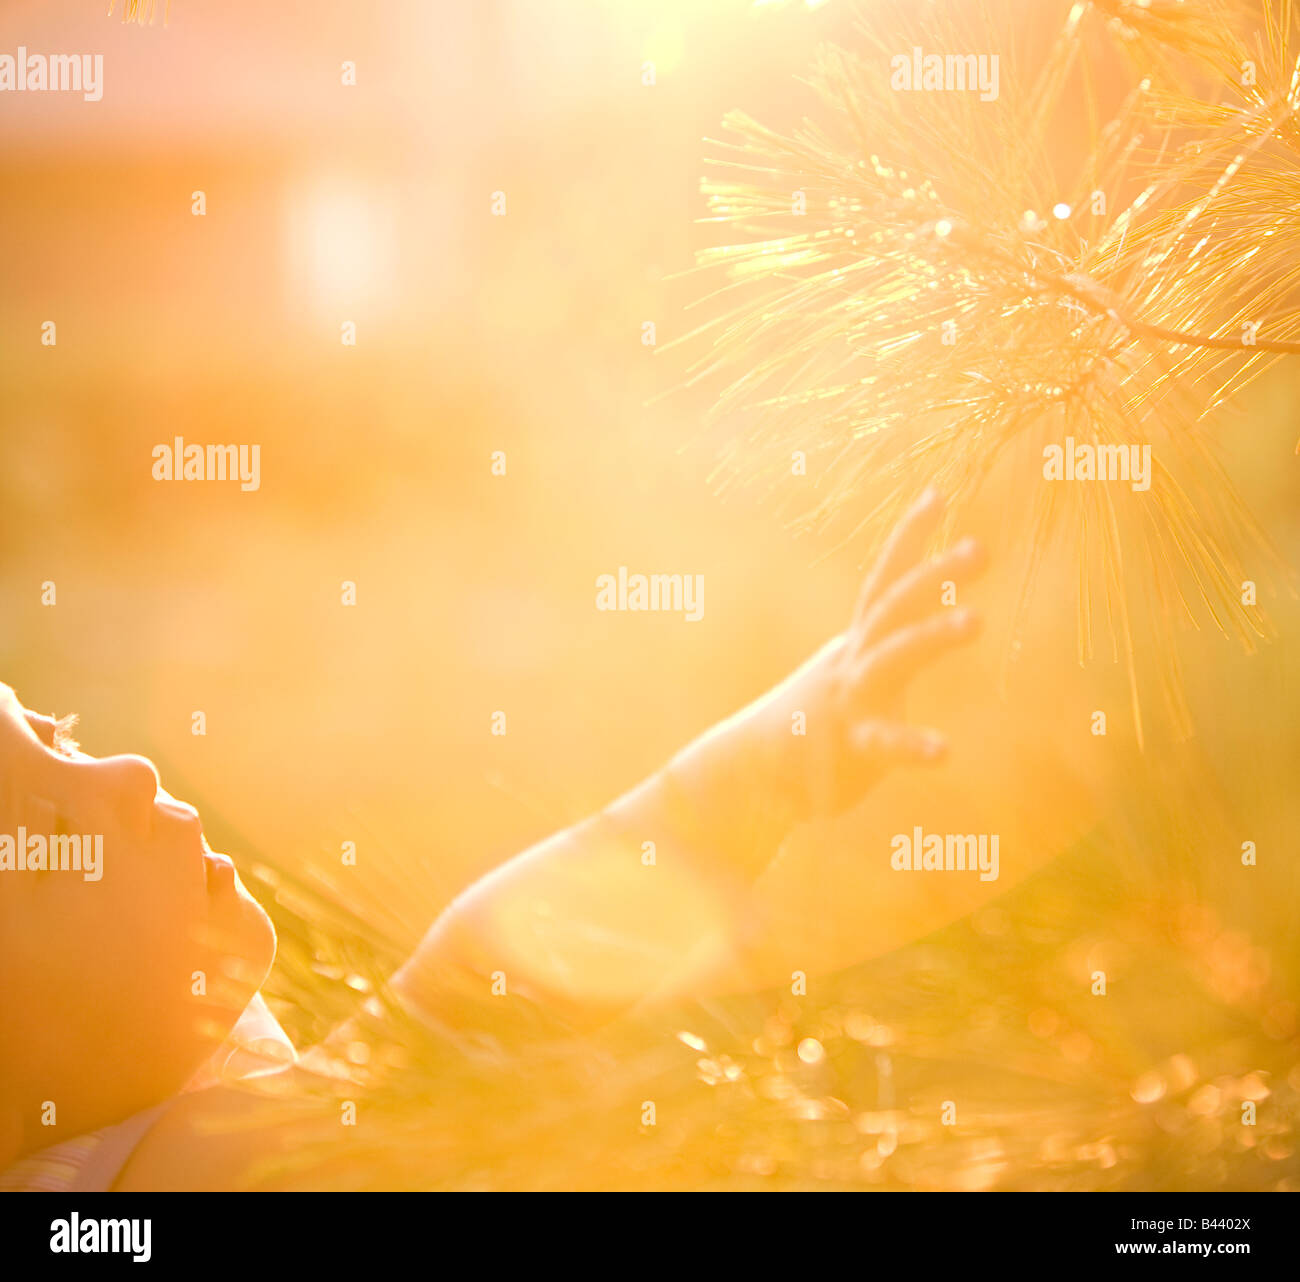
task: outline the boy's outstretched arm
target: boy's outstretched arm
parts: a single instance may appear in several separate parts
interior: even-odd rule
[[[664,768],[595,815],[517,856],[467,888],[439,918],[393,981],[398,992],[417,1007],[438,1015],[451,988],[485,998],[521,995],[577,1022],[607,1018],[641,1002],[735,985],[738,949],[752,974],[756,952],[749,890],[795,826],[817,816],[837,813],[857,803],[887,769],[900,764],[925,764],[942,758],[946,743],[936,731],[909,726],[901,719],[903,690],[925,666],[975,635],[979,621],[970,610],[940,607],[942,583],[967,581],[982,569],[982,551],[969,538],[929,561],[923,552],[942,515],[942,500],[931,490],[901,520],[866,579],[849,627],[773,690],[684,748]]]
[[[732,988],[739,973],[758,979],[750,888],[797,823],[853,805],[891,765],[937,761],[945,746],[938,734],[899,721],[902,689],[926,664],[974,635],[975,620],[969,613],[938,609],[942,582],[969,580],[981,567],[979,548],[966,541],[931,561],[921,559],[942,511],[938,498],[928,495],[900,523],[864,584],[850,627],[774,690],[689,745],[659,772],[599,813],[511,860],[467,889],[439,918],[392,982],[398,994],[417,1009],[461,1030],[494,1010],[493,1031],[510,1029],[510,998],[522,995],[575,1025],[593,1025],[642,1003]],[[225,1189],[245,1186],[347,1188],[374,1174],[372,1152],[350,1149],[334,1108],[323,1111],[309,1093],[299,1102],[288,1080],[282,1092],[265,1094],[221,1086],[180,1096],[143,1139],[116,1186],[125,1189]],[[267,1158],[326,1146],[335,1156],[279,1177],[266,1173]],[[308,1052],[300,1066],[281,1071],[286,1080],[315,1070],[318,1055]],[[343,1046],[359,1034],[351,1020],[336,1032]],[[791,733],[796,712],[805,717],[806,735]],[[319,1061],[328,1066],[335,1052],[326,1045]],[[648,862],[645,842],[654,842],[654,862]]]

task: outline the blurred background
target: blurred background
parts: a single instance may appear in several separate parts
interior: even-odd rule
[[[175,5],[168,28],[107,22],[98,3],[13,3],[0,15],[0,45],[104,51],[105,100],[87,105],[75,95],[6,95],[0,230],[6,264],[2,315],[6,677],[30,705],[80,711],[89,748],[145,750],[211,815],[212,838],[242,836],[288,860],[395,840],[437,851],[410,904],[414,922],[429,915],[474,872],[610,798],[725,709],[755,694],[820,635],[790,604],[818,600],[818,585],[795,571],[810,559],[757,511],[724,510],[708,494],[708,453],[690,454],[699,401],[646,407],[683,373],[641,343],[642,321],[657,321],[661,344],[682,331],[685,288],[666,279],[690,266],[703,136],[736,97],[797,98],[794,77],[815,27],[754,20],[746,4],[429,4],[266,4]],[[710,593],[702,623],[595,612],[594,577],[622,564],[705,574]],[[262,489],[154,483],[152,446],[181,434],[188,442],[260,442]],[[46,318],[58,320],[58,348],[29,344]],[[510,716],[505,740],[487,735],[494,709]],[[358,583],[357,609],[339,607],[342,580]],[[41,581],[56,581],[59,607],[40,607]],[[190,735],[192,710],[207,712],[207,738]],[[826,619],[839,621],[847,598],[830,591]],[[339,85],[343,60],[358,63],[356,88]],[[340,345],[342,321],[357,322],[357,347]],[[489,474],[492,451],[507,453],[507,477]],[[642,86],[643,60],[656,61],[658,85]],[[490,216],[496,190],[507,193],[507,217]],[[745,57],[731,57],[737,22],[745,32]],[[195,190],[206,192],[207,216],[190,214]]]
[[[764,501],[710,487],[717,442],[702,427],[710,387],[682,388],[688,357],[643,346],[642,323],[654,320],[660,350],[692,327],[692,255],[709,241],[698,187],[710,137],[733,106],[787,128],[816,105],[800,79],[819,40],[854,41],[849,6],[682,0],[390,0],[367,6],[322,0],[174,0],[169,26],[108,21],[102,0],[8,0],[0,14],[0,51],[103,52],[104,101],[26,93],[0,99],[0,675],[32,708],[81,715],[86,750],[149,754],[172,791],[200,806],[212,845],[296,868],[336,867],[342,842],[358,843],[357,905],[409,942],[472,877],[608,801],[717,719],[760,693],[846,623],[868,550],[793,535]],[[1200,1120],[1227,1115],[1233,1083],[1264,1070],[1294,1137],[1296,928],[1297,602],[1285,592],[1269,603],[1281,640],[1248,658],[1213,636],[1190,635],[1183,661],[1198,725],[1197,769],[1215,780],[1218,807],[1265,849],[1256,881],[1243,889],[1234,854],[1198,849],[1195,823],[1159,827],[1177,884],[1212,914],[1145,941],[1161,957],[1189,947],[1222,962],[1208,1000],[1234,1030],[1245,998],[1277,1064],[1241,1047],[1178,1088],[1222,1091]],[[1008,916],[988,896],[917,917],[927,932],[956,919],[949,955],[989,967],[981,1000],[955,1008],[951,1057],[1000,1064],[999,1028],[1033,1039],[1070,1110],[1105,1086],[1139,1108],[1142,1073],[1158,1073],[1194,1039],[1224,1042],[1219,1023],[1173,1026],[1098,1067],[1104,1037],[1011,988],[1034,971],[1075,992],[1093,966],[1067,942],[1102,927],[1071,881],[1061,943],[1012,954]],[[1019,582],[990,576],[990,644],[944,679],[929,716],[967,748],[965,789],[998,816],[953,830],[1008,832],[1058,776],[1032,774],[1065,711],[1124,685],[1112,670],[1080,677],[1074,659],[1074,584],[1066,561],[1045,572],[1032,666],[1017,694],[995,690],[1001,612]],[[1300,556],[1294,410],[1300,375],[1281,365],[1255,387],[1221,442],[1227,468],[1285,560]],[[809,1030],[778,1009],[770,1054],[817,1042],[790,1070],[818,1069],[833,1040],[864,1048],[874,1108],[904,1107],[903,1067],[881,1102],[886,994],[925,991],[896,956],[889,976],[857,977],[858,1023],[839,1014]],[[596,612],[594,578],[620,566],[705,575],[705,619]],[[260,443],[262,488],[153,482],[150,450],[179,434],[189,443]],[[1093,771],[1078,736],[1063,752],[1089,785],[1042,855],[1065,851],[1144,779],[1122,756]],[[908,906],[877,900],[838,931],[847,965],[916,937]],[[1005,1147],[898,1174],[901,1183],[987,1187],[1008,1179]],[[1203,1145],[1219,1181],[1274,1185],[1295,1167],[1292,1138],[1245,1173]],[[1056,31],[1067,5],[1025,4],[1027,33]],[[995,493],[969,523],[996,539],[1006,501]],[[849,1174],[880,1183],[892,1153],[875,1148]],[[1156,923],[1147,893],[1114,891],[1124,912]],[[1023,1178],[1052,1166],[1036,1148],[1017,1157]],[[1171,1018],[1177,983],[1144,1001]],[[860,856],[861,834],[837,837],[844,859]],[[356,581],[357,607],[340,607],[342,581]],[[489,734],[493,711],[508,713],[508,736]],[[57,347],[39,344],[44,321],[57,321]],[[42,582],[57,584],[57,608],[41,606]],[[339,83],[344,60],[357,63],[356,87]],[[777,1169],[746,1157],[746,1180]],[[494,450],[506,452],[507,476],[490,474]],[[338,340],[346,320],[357,324],[355,349]],[[194,710],[206,713],[207,736],[190,734]],[[815,912],[838,897],[825,878]]]

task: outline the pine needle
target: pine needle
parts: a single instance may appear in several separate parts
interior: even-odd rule
[[[157,0],[123,0],[121,22],[145,26],[154,22],[158,6]],[[171,0],[165,0],[163,16],[164,26],[169,22]],[[113,17],[117,4],[117,0],[109,0],[108,16]]]
[[[718,477],[781,488],[794,450],[804,451],[819,493],[795,527],[825,529],[849,517],[848,543],[879,536],[915,493],[932,481],[962,506],[1003,459],[1034,457],[1066,436],[1103,445],[1152,446],[1151,491],[1079,485],[1040,501],[1033,521],[1036,547],[1064,535],[1079,551],[1079,651],[1091,655],[1099,602],[1113,652],[1128,669],[1135,726],[1143,735],[1138,648],[1172,653],[1171,626],[1208,622],[1250,649],[1269,628],[1258,606],[1243,604],[1240,585],[1264,563],[1285,574],[1210,452],[1205,420],[1278,356],[1300,353],[1300,241],[1291,212],[1300,200],[1294,36],[1290,3],[1269,5],[1252,86],[1236,83],[1245,58],[1238,5],[1131,4],[1076,5],[1033,83],[1004,74],[997,103],[970,93],[900,93],[890,85],[890,53],[898,49],[997,51],[1012,23],[995,21],[991,4],[975,5],[968,26],[901,7],[873,7],[860,25],[861,49],[823,48],[810,78],[826,112],[786,135],[733,111],[703,183],[711,222],[725,225],[729,242],[698,254],[698,271],[723,279],[704,303],[716,312],[684,341],[699,349],[690,377],[717,380],[714,421],[745,426],[724,449]],[[1116,116],[1099,127],[1072,189],[1062,192],[1047,133],[1052,119],[1077,110],[1074,75],[1091,20],[1147,66]],[[1154,684],[1174,730],[1190,732],[1177,680],[1163,674]],[[1209,68],[1234,71],[1218,102],[1188,87]],[[1021,615],[1036,565],[1029,565]]]

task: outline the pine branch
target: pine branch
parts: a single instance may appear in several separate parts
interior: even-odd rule
[[[125,23],[134,23],[138,25],[149,25],[154,22],[158,5],[156,0],[123,0],[121,21]],[[169,22],[171,0],[165,0],[163,19],[165,25]],[[117,0],[109,0],[108,16],[113,17],[117,4]]]
[[[1241,602],[1240,584],[1276,560],[1199,435],[1207,415],[1271,359],[1300,352],[1300,309],[1287,303],[1300,256],[1279,227],[1297,201],[1260,209],[1243,176],[1275,172],[1294,135],[1294,87],[1279,84],[1291,6],[1274,16],[1262,87],[1219,83],[1242,102],[1213,110],[1170,109],[1171,80],[1140,76],[1116,117],[1100,127],[1072,190],[1062,193],[1047,139],[1052,115],[1075,109],[1071,77],[1093,8],[1079,3],[1034,82],[1002,78],[1003,101],[982,104],[969,94],[898,93],[889,82],[891,50],[996,50],[1008,29],[979,7],[970,31],[899,8],[872,9],[858,53],[825,49],[810,80],[833,117],[833,128],[807,122],[787,136],[735,112],[724,122],[738,141],[719,144],[704,186],[711,222],[730,225],[731,242],[699,254],[700,271],[721,271],[725,283],[700,302],[721,311],[682,341],[707,345],[691,377],[722,379],[713,418],[748,425],[724,450],[719,476],[781,486],[795,448],[818,457],[818,498],[799,523],[819,527],[857,515],[845,541],[877,536],[921,484],[934,481],[960,501],[974,493],[1004,454],[1040,447],[1045,432],[1118,444],[1156,441],[1150,495],[1043,491],[1033,518],[1035,547],[1063,530],[1078,546],[1080,657],[1089,655],[1098,607],[1129,673],[1135,723],[1142,737],[1137,636],[1152,632],[1152,651],[1170,654],[1169,621],[1205,618],[1250,649],[1269,627],[1257,608]],[[1207,3],[1154,8],[1160,24],[1131,41],[1130,55],[1159,48],[1159,78],[1238,66],[1238,7]],[[1176,673],[1161,669],[1154,681],[1174,726],[1189,731]],[[1033,562],[1026,569],[1021,618],[1032,596]],[[1108,24],[1127,5],[1098,6]],[[1228,382],[1208,382],[1228,362]]]

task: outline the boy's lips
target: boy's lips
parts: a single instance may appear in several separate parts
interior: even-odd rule
[[[160,810],[178,819],[195,834],[202,859],[206,890],[210,894],[233,890],[235,886],[235,867],[228,856],[212,851],[203,832],[201,819],[195,808],[168,795],[166,799],[157,803]]]

